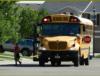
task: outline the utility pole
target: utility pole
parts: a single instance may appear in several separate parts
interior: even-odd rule
[[[96,23],[96,16],[95,11],[96,13],[95,4],[93,7],[93,18],[94,26]]]
[[[95,51],[94,53],[95,49],[95,31],[96,19],[96,13],[95,4],[93,7],[93,22],[94,24],[93,31],[94,29],[93,33],[94,31],[93,35],[94,33],[93,38],[93,58],[95,55],[94,56]]]
[[[92,1],[89,2],[89,3],[85,8],[80,15],[80,18],[85,11],[86,13],[86,11],[90,6],[92,3]]]

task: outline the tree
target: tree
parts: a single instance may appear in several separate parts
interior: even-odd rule
[[[20,7],[15,4],[15,1],[0,1],[0,44],[1,44],[6,41],[9,40],[13,40],[11,41],[17,42],[19,38],[27,38],[31,36],[34,36],[32,35],[36,32],[33,31],[37,30],[35,28],[36,25],[37,27],[37,23],[40,22],[40,21],[42,18],[43,17],[46,15],[47,15],[47,11],[43,10],[45,9],[38,10],[34,10],[30,8],[26,8],[26,7],[24,8]]]
[[[20,35],[19,37],[19,31],[20,27],[19,22],[19,18],[21,9],[19,8],[15,5],[15,1],[0,1],[0,43],[6,42],[5,41],[10,39],[15,42],[19,39]]]
[[[39,33],[40,28],[37,28],[39,23],[41,23],[41,19],[45,16],[49,14],[45,9],[41,9],[41,10],[35,12],[36,14],[34,17],[34,24],[33,28],[34,26],[33,30],[34,30],[33,34],[36,39],[38,33]]]
[[[20,33],[22,38],[27,38],[32,34],[33,30],[34,16],[33,10],[32,10],[29,8],[23,8],[23,9],[20,16],[20,22],[19,23],[21,28],[20,29]]]
[[[34,10],[30,8],[25,8],[27,7],[23,8],[23,9],[20,16],[20,24],[21,28],[20,29],[21,37],[24,38],[28,38],[32,37],[32,39],[35,32],[36,34],[35,30],[36,31],[35,25],[37,28],[37,23],[39,23],[42,18],[46,15],[48,14],[46,10],[43,9],[39,10]]]

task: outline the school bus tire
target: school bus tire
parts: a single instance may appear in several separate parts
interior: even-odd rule
[[[84,61],[83,57],[80,57],[80,65],[84,65]]]
[[[89,64],[89,59],[87,58],[85,59],[84,60],[84,64],[88,66]]]
[[[76,58],[74,61],[74,66],[77,67],[79,66],[78,60]]]
[[[61,60],[58,60],[57,62],[57,66],[60,66],[61,64]]]
[[[51,65],[54,66],[55,66],[55,63],[57,63],[53,60],[51,60]]]
[[[43,55],[41,53],[41,56],[39,58],[39,66],[44,66],[45,64],[45,60]]]
[[[77,57],[76,56],[74,60],[73,60],[75,68],[76,67],[80,66],[79,65],[79,60],[78,56]]]
[[[43,60],[39,60],[39,66],[44,66],[44,61]]]

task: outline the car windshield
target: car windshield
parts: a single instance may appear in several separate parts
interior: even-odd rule
[[[53,36],[58,35],[56,36],[61,35],[65,35],[63,36],[69,35],[74,36],[80,33],[80,28],[79,24],[75,24],[74,22],[74,24],[70,23],[71,24],[66,23],[64,24],[43,24],[42,27],[42,33],[41,31],[42,35]]]
[[[27,39],[22,39],[17,43],[21,45],[25,45],[32,46],[33,44],[33,40],[29,39],[31,40]]]

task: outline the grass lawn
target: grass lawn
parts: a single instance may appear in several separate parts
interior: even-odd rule
[[[95,58],[100,58],[100,55],[96,55]]]
[[[0,61],[5,60],[13,60],[14,58],[14,56],[12,52],[7,52],[3,53],[0,53]],[[22,60],[24,58],[28,59],[32,59],[32,57],[22,56],[21,55]]]
[[[13,58],[13,54],[10,52],[6,52],[4,53],[0,53],[0,61],[8,59],[6,60],[12,60]]]

